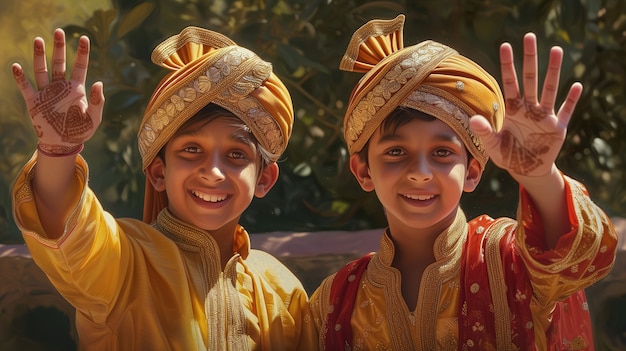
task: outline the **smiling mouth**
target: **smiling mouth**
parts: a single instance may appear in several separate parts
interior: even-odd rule
[[[192,194],[196,197],[206,202],[217,203],[223,201],[227,198],[227,194],[208,194],[200,193],[196,191],[192,191]]]
[[[436,196],[433,195],[402,195],[406,198],[414,200],[424,201],[432,199]]]

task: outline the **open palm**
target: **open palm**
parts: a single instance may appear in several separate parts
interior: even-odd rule
[[[550,52],[548,70],[545,78],[540,101],[537,100],[538,80],[536,36],[529,32],[524,38],[523,84],[524,96],[521,95],[514,64],[512,46],[505,42],[500,49],[500,56],[504,95],[506,103],[505,117],[502,128],[498,131],[494,130],[482,116],[474,116],[470,121],[471,127],[481,139],[490,157],[496,165],[506,170],[512,175],[533,176],[541,176],[549,173],[565,139],[568,123],[582,91],[582,86],[579,82],[572,85],[566,99],[557,112],[555,112],[555,102],[558,89],[563,52],[560,47],[553,47]]]
[[[57,29],[54,34],[54,43],[51,78],[48,73],[43,39],[37,37],[34,42],[34,73],[37,86],[37,91],[33,88],[24,74],[22,67],[18,64],[13,64],[13,72],[14,78],[24,98],[35,130],[39,141],[39,148],[51,154],[64,154],[76,149],[92,136],[101,122],[104,99],[101,82],[93,84],[89,103],[86,96],[85,82],[89,56],[89,39],[84,36],[80,38],[77,57],[69,80],[66,79],[65,34],[61,29]]]

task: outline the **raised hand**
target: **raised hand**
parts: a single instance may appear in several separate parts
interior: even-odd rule
[[[86,96],[85,82],[89,58],[89,39],[83,35],[79,40],[77,57],[69,79],[66,79],[66,55],[65,34],[62,29],[57,29],[54,33],[54,45],[52,59],[52,73],[50,78],[47,67],[44,40],[38,37],[34,41],[34,74],[37,87],[37,91],[33,88],[24,74],[22,67],[16,63],[12,66],[14,78],[25,100],[31,119],[32,124],[36,132],[39,142],[39,152],[49,156],[60,156],[73,155],[80,151],[84,142],[92,136],[101,122],[104,99],[102,82],[93,83],[89,100]]]
[[[506,42],[500,48],[501,67],[506,110],[503,125],[500,131],[494,131],[483,116],[474,116],[470,121],[470,126],[481,139],[490,157],[496,165],[506,170],[513,176],[542,176],[550,173],[566,136],[567,125],[582,91],[582,85],[576,82],[571,86],[566,99],[555,114],[554,108],[558,88],[563,52],[560,47],[553,47],[550,52],[548,68],[543,87],[540,101],[537,100],[538,78],[536,36],[529,32],[524,38],[523,85],[524,96],[521,95],[515,70],[512,47]]]

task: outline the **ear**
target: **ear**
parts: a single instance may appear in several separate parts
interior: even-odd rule
[[[259,198],[264,197],[275,184],[278,178],[279,172],[279,168],[276,162],[273,162],[266,166],[265,166],[258,178],[256,186],[254,195]]]
[[[156,156],[151,163],[147,167],[145,172],[146,176],[156,191],[165,191],[165,165],[160,157]]]
[[[361,159],[361,157],[357,154],[352,154],[350,157],[350,169],[353,174],[363,190],[369,192],[374,190],[374,185],[372,180],[370,176],[369,169],[367,162]]]
[[[467,168],[466,173],[463,190],[466,192],[473,192],[478,185],[482,176],[482,172],[483,170],[480,164],[477,159],[472,157]]]

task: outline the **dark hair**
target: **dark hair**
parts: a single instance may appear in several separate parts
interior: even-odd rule
[[[216,104],[210,103],[204,107],[181,125],[174,135],[175,135],[181,130],[192,124],[202,121],[206,124],[218,118],[225,118],[233,120],[233,125],[240,128],[249,134],[252,141],[256,146],[258,155],[261,157],[262,163],[262,169],[271,162],[271,153],[264,148],[258,141],[249,128],[244,122],[230,111]],[[157,155],[165,165],[165,150],[167,143],[159,150]]]
[[[382,132],[389,133],[393,133],[400,127],[416,119],[429,122],[436,120],[436,117],[433,116],[418,110],[407,107],[399,106],[384,119],[379,128]],[[361,151],[357,153],[361,161],[368,163],[369,139]],[[468,164],[472,157],[473,157],[467,148],[465,148],[468,156]]]

